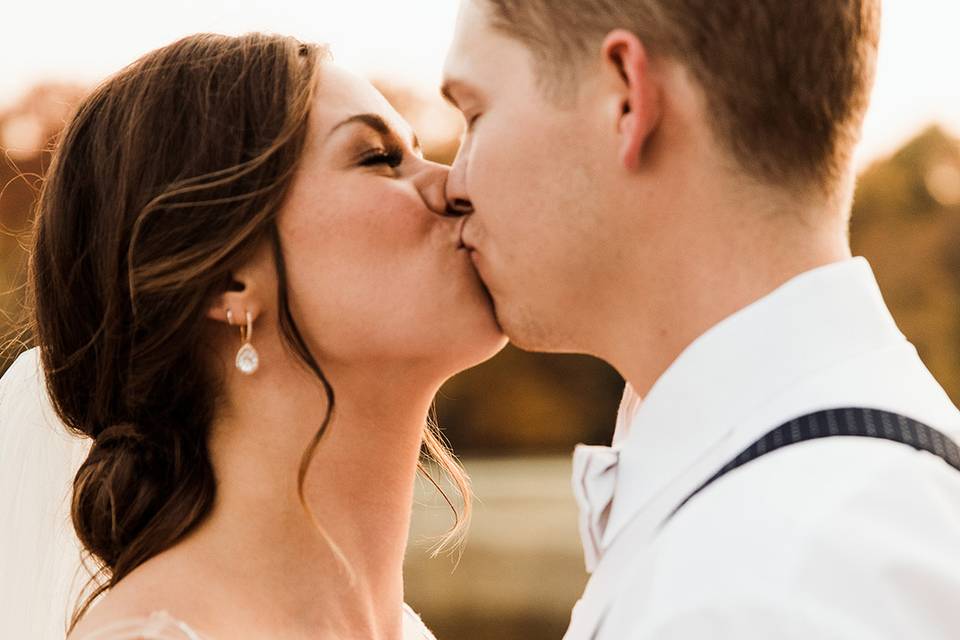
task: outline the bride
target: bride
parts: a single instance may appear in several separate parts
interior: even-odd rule
[[[433,637],[403,602],[402,566],[421,447],[449,474],[469,505],[467,478],[427,420],[434,394],[449,376],[489,358],[505,345],[489,300],[459,239],[461,217],[445,200],[446,167],[426,161],[410,128],[370,84],[331,64],[324,49],[285,37],[254,34],[236,37],[203,34],[186,38],[143,57],[95,89],[68,123],[42,191],[30,264],[30,307],[46,389],[58,420],[93,442],[74,478],[70,511],[74,530],[98,573],[70,616],[69,640],[137,638],[418,639]],[[21,392],[7,388],[3,431],[23,426],[10,401]],[[454,545],[467,520],[461,513],[446,541]],[[29,370],[31,351],[7,375]]]

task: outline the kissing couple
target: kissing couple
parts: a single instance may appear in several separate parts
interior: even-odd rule
[[[847,233],[854,183],[853,158],[874,77],[879,35],[880,0],[565,0],[463,0],[441,90],[467,122],[459,153],[451,168],[425,160],[413,130],[368,82],[335,65],[325,47],[275,35],[193,35],[146,55],[99,85],[80,105],[60,139],[39,200],[29,265],[30,326],[35,345],[7,372],[2,389],[3,436],[23,446],[5,449],[3,493],[14,496],[3,534],[29,542],[42,533],[18,510],[38,505],[44,478],[68,474],[71,531],[95,570],[87,596],[69,613],[69,640],[136,639],[425,640],[433,635],[404,602],[402,570],[416,474],[438,468],[460,493],[446,545],[456,545],[467,529],[470,492],[467,476],[428,419],[433,398],[446,379],[492,357],[509,341],[526,350],[589,354],[609,362],[627,381],[611,447],[577,447],[573,483],[590,583],[573,609],[566,640],[954,638],[960,625],[960,414],[890,317],[867,260],[851,255]],[[9,637],[40,637],[32,603],[66,606],[48,590],[72,565],[26,543],[7,547],[5,619],[23,622]],[[45,469],[32,461],[55,459],[50,423],[87,445],[74,468]]]

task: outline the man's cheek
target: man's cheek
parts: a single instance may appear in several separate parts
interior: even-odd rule
[[[468,190],[475,205],[479,205],[478,200],[498,200],[502,197],[503,191],[509,187],[510,174],[512,173],[509,167],[504,165],[509,159],[494,151],[490,148],[486,148],[481,145],[473,147],[467,174],[468,184]]]

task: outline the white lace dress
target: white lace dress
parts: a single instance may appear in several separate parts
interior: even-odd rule
[[[157,611],[145,618],[134,618],[117,621],[84,636],[79,640],[215,640],[201,635],[189,627],[185,622],[178,620],[165,611]],[[403,604],[403,640],[437,640],[434,636],[410,607]]]

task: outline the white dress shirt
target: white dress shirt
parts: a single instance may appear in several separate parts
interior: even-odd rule
[[[960,442],[960,414],[890,317],[866,259],[855,258],[804,273],[708,330],[682,353],[642,400],[626,387],[612,447],[578,447],[574,456],[574,489],[581,511],[580,529],[591,579],[573,614],[565,640],[838,638],[849,639],[960,639],[960,473],[938,457],[900,443],[857,437],[833,437],[787,446],[729,473],[690,501],[658,532],[670,512],[712,474],[769,430],[803,414],[838,407],[868,407],[904,414]]]

